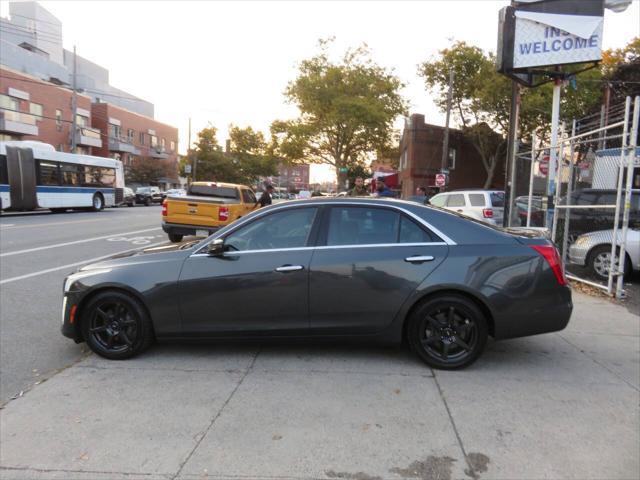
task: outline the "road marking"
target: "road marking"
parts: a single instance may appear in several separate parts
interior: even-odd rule
[[[65,269],[96,262],[102,260],[109,258],[113,256],[140,250],[136,248],[113,253],[106,255],[69,264],[52,268],[31,273],[6,279],[0,281],[0,285],[33,277],[56,271]],[[152,244],[145,246],[149,248],[168,243],[165,241]]]
[[[126,237],[122,237],[116,236],[118,237],[112,237],[107,239],[107,241],[118,241],[129,242],[135,245],[145,245],[151,242],[156,236],[139,236],[127,238]]]
[[[129,232],[111,234],[103,236],[80,240],[45,246],[11,252],[4,253],[0,254],[0,258],[27,253],[61,247],[94,241],[106,239],[113,237],[122,236],[152,231],[160,229],[162,227],[155,227],[147,229]]]
[[[12,227],[16,225],[14,224],[0,224],[0,228],[5,227],[5,228],[8,227]]]
[[[65,225],[83,223],[87,223],[103,221],[103,219],[93,219],[89,220],[83,220],[64,222],[55,222],[35,224],[24,224],[18,225],[16,224],[0,225],[0,227],[15,227],[19,228],[36,227],[53,227],[61,225]]]

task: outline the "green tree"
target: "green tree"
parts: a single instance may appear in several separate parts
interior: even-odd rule
[[[297,119],[285,121],[275,120],[271,126],[272,142],[270,151],[291,162],[326,163],[336,168],[339,185],[344,185],[348,174],[341,171],[366,160],[377,150],[387,147],[391,143],[393,122],[398,116],[406,113],[407,106],[399,91],[403,86],[402,82],[390,71],[374,63],[366,46],[348,50],[340,61],[336,62],[329,59],[327,49],[330,41],[320,41],[321,53],[301,62],[297,78],[290,82],[285,92],[286,99],[298,107],[300,115]]]
[[[140,184],[150,184],[157,183],[160,178],[169,176],[168,166],[152,158],[139,158],[132,165],[125,167],[125,180],[127,184],[135,183]]]

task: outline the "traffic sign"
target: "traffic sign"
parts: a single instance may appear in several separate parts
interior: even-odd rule
[[[190,174],[192,170],[192,168],[190,164],[186,164],[184,169],[186,174]]]
[[[440,173],[435,175],[435,186],[442,187],[446,185],[447,176],[444,174]]]
[[[539,165],[539,169],[540,173],[546,176],[548,174],[549,170],[549,156],[545,155],[540,161]]]
[[[348,168],[344,167],[340,167],[342,168],[339,168],[339,172],[342,173],[346,173],[348,172]]]

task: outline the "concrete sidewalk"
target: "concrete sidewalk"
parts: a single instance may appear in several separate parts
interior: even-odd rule
[[[574,293],[575,311],[569,327],[564,332],[489,344],[484,356],[468,370],[453,372],[431,371],[405,350],[358,346],[200,346],[158,345],[136,360],[111,363],[92,355],[7,404],[0,414],[0,479],[235,479],[517,479],[521,478],[632,479],[640,477],[640,318],[635,314],[609,301]]]

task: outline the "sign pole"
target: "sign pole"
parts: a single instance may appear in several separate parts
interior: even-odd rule
[[[553,198],[556,188],[556,173],[558,153],[558,140],[559,118],[561,87],[562,80],[557,77],[554,81],[552,105],[551,128],[551,135],[550,154],[548,178],[547,192],[548,202],[547,219],[546,226],[551,227],[555,210]]]
[[[507,181],[505,186],[507,191],[503,221],[503,226],[511,226],[511,217],[515,202],[516,165],[516,155],[517,147],[516,147],[519,124],[520,96],[520,85],[514,80],[512,80],[512,90],[509,131],[508,136],[507,154],[505,168],[505,174],[509,172]]]

